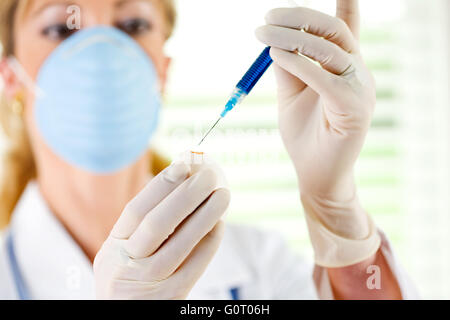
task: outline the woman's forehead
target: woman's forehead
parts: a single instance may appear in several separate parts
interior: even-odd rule
[[[144,4],[151,5],[159,4],[160,0],[94,0],[96,1],[88,0],[21,0],[25,9],[27,14],[37,14],[48,8],[53,7],[55,8],[60,7],[63,9],[73,5],[78,5],[83,8],[96,7],[104,9],[110,7],[119,9],[129,5],[140,5]]]

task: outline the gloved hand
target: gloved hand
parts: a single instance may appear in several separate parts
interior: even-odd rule
[[[215,166],[197,164],[194,173],[191,165],[180,161],[173,164],[152,180],[126,207],[108,238],[95,258],[94,269],[97,299],[185,299],[193,286],[203,273],[218,248],[222,238],[224,226],[221,218],[229,205],[230,193],[226,188],[216,189],[221,174]]]
[[[362,148],[371,120],[376,100],[375,83],[361,56],[358,43],[359,31],[358,0],[337,0],[337,18],[306,8],[288,8],[271,10],[266,17],[267,25],[259,28],[256,33],[259,40],[272,47],[271,51],[278,84],[279,116],[279,126],[284,143],[296,169],[303,203],[306,213],[310,233],[318,264],[329,267],[345,266],[361,262],[374,254],[379,246],[379,237],[371,220],[360,206],[354,181],[354,166]]]

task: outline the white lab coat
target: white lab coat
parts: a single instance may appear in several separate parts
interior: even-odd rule
[[[326,272],[323,268],[315,268],[290,250],[279,236],[262,232],[252,228],[233,226],[228,226],[222,243],[215,257],[189,295],[189,299],[232,299],[232,289],[237,290],[240,299],[314,299],[319,298],[332,299],[333,295]],[[91,263],[65,229],[48,208],[35,183],[30,183],[24,193],[15,210],[9,230],[13,236],[16,257],[20,272],[32,299],[94,299],[94,279]],[[0,299],[17,299],[18,295],[6,248],[2,240],[0,244]],[[417,298],[416,292],[412,284],[397,263],[386,239],[383,234],[382,249],[386,258],[399,282],[404,298]]]

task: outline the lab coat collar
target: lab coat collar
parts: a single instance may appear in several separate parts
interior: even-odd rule
[[[94,277],[91,263],[58,219],[54,216],[41,194],[38,185],[31,181],[25,190],[14,212],[10,229],[13,237],[18,263],[31,297],[39,299],[95,299]],[[237,243],[233,227],[227,226],[224,239],[217,253],[204,273],[192,290],[190,297],[201,299],[215,298],[220,299],[229,299],[229,289],[244,287],[253,281],[249,257],[242,256],[245,250],[240,250],[243,244]]]
[[[92,265],[83,252],[56,217],[52,213],[42,196],[36,183],[31,182],[25,190],[13,214],[10,231],[12,235],[19,267],[30,295],[32,299],[94,299],[94,283]]]

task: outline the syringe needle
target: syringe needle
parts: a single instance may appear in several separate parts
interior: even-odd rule
[[[202,144],[207,137],[217,125],[220,121],[222,118],[223,117],[219,117],[219,118],[215,123],[205,135],[198,145],[199,147]]]

